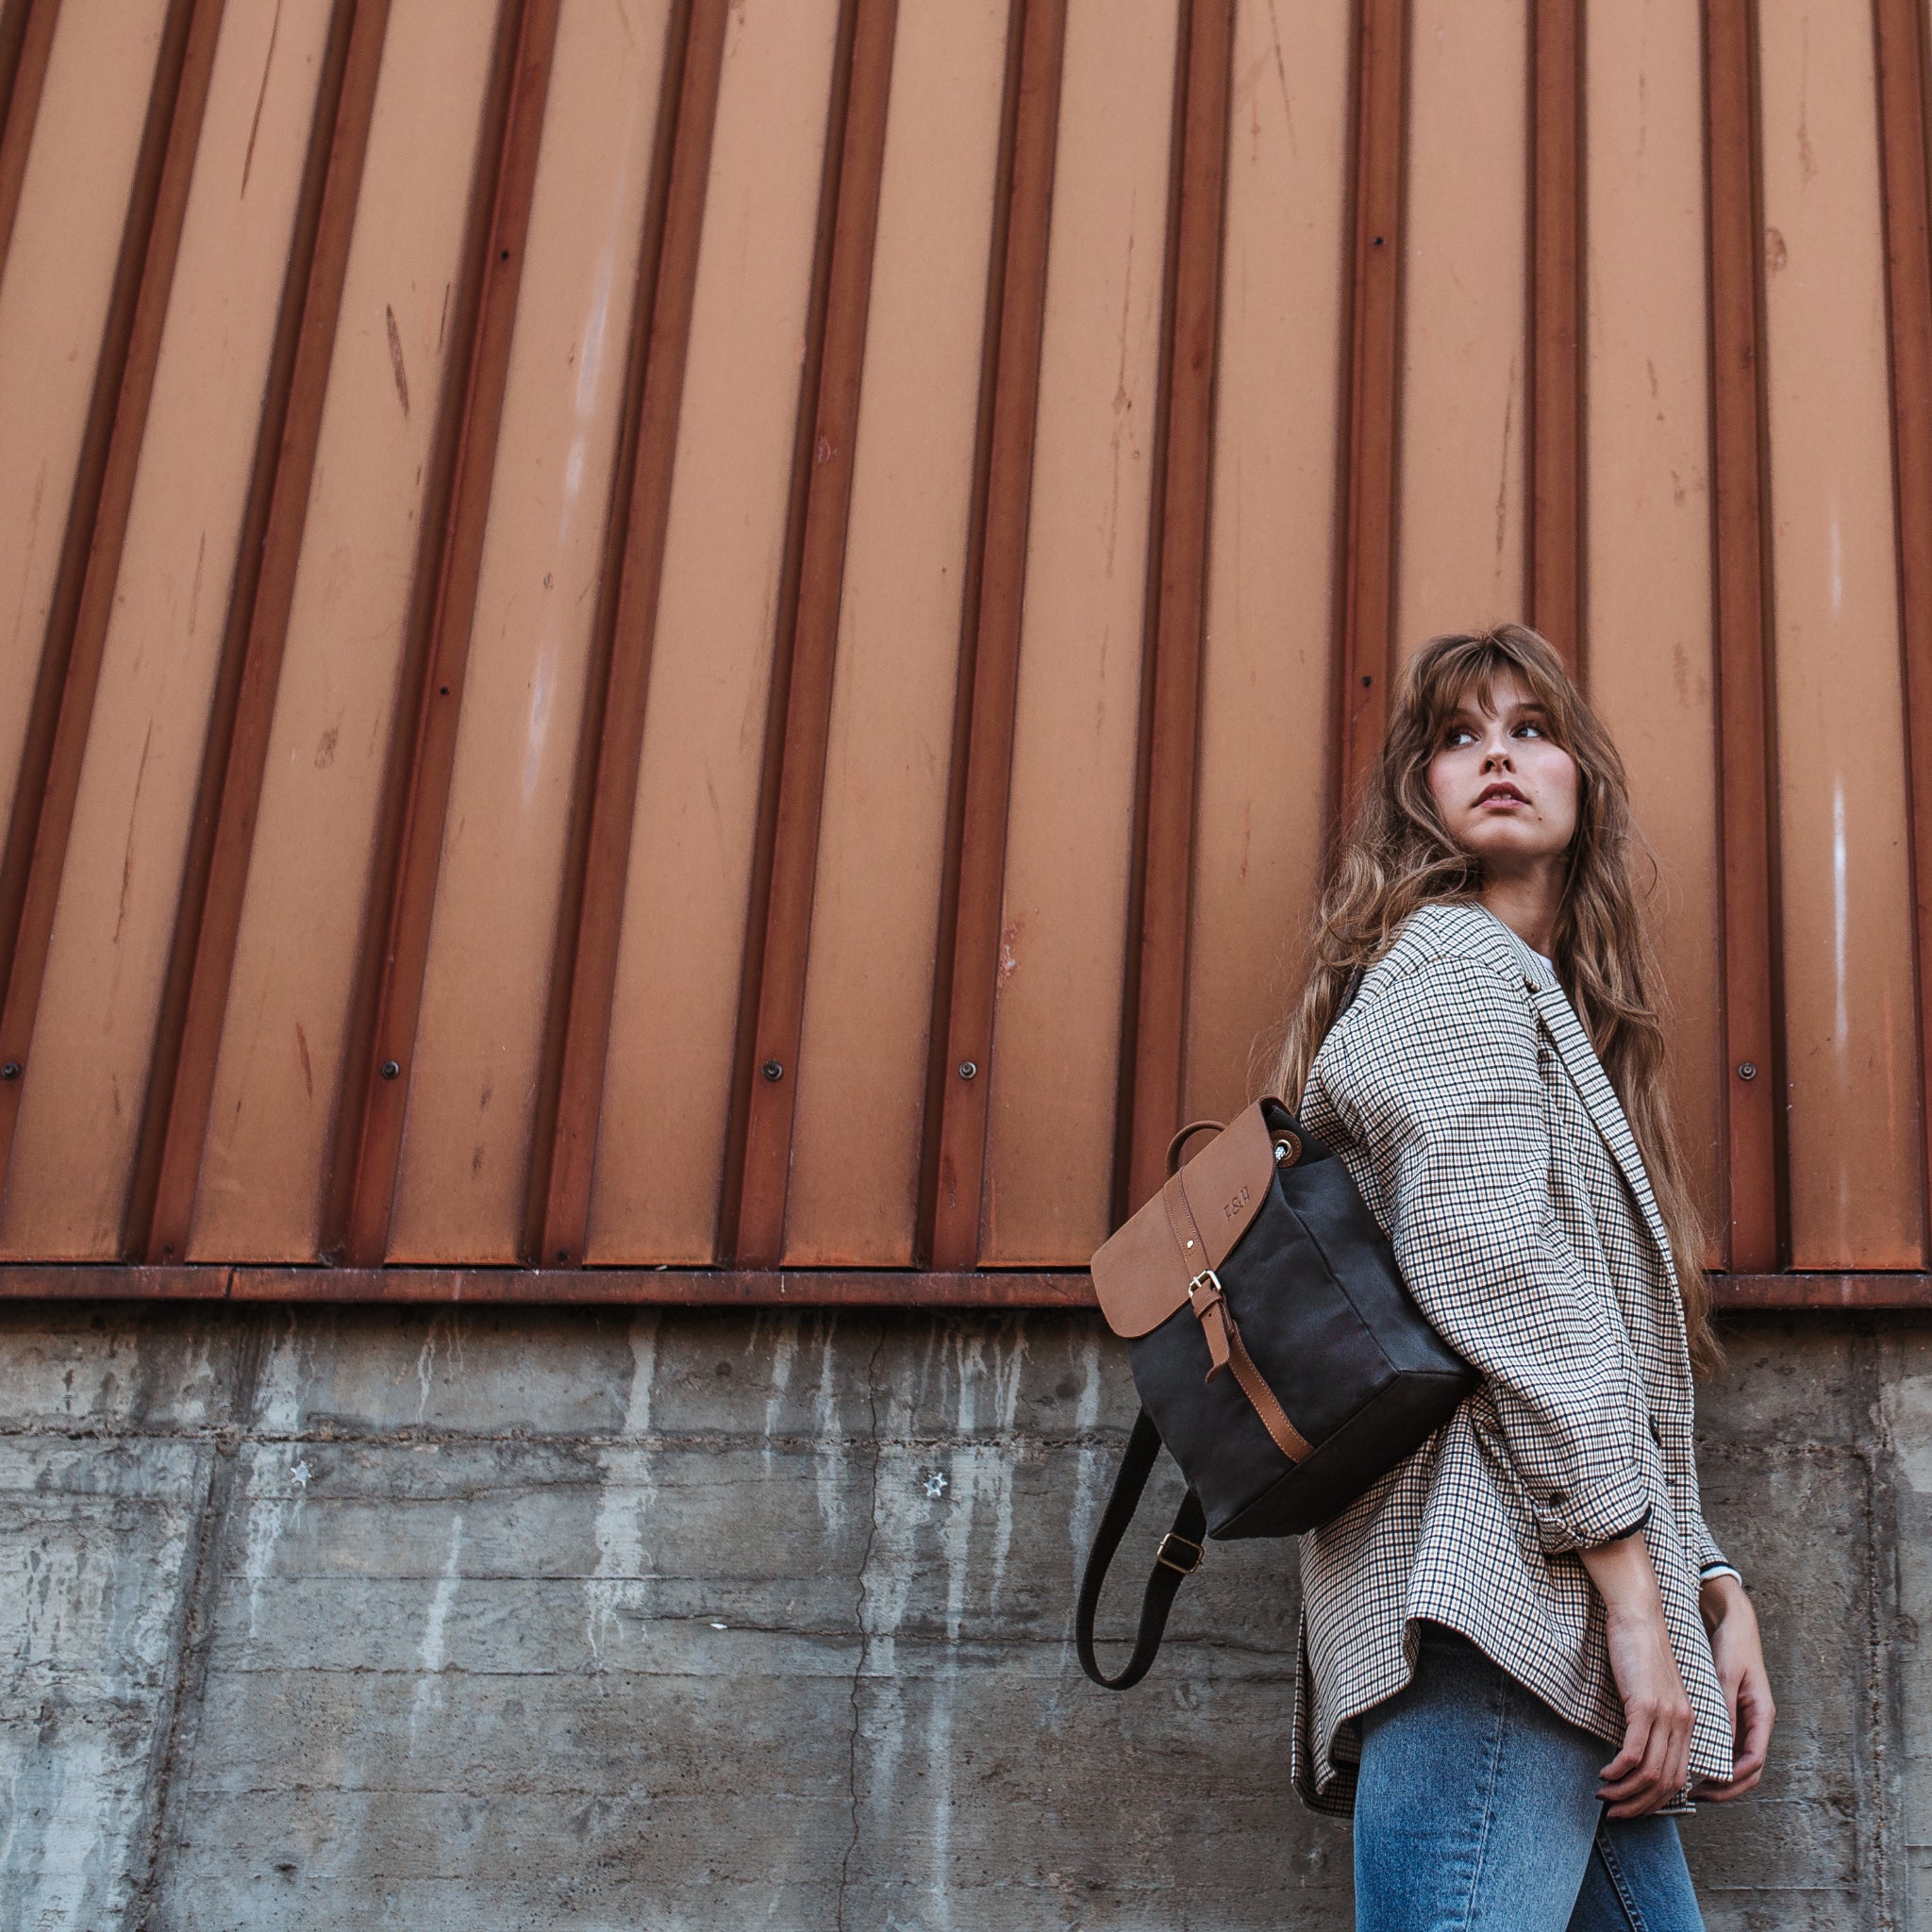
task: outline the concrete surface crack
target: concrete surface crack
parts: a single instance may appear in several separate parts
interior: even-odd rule
[[[848,1795],[850,1809],[850,1834],[841,1863],[836,1900],[836,1925],[839,1932],[845,1932],[850,1862],[859,1844],[861,1829],[858,1787],[858,1757],[861,1721],[860,1688],[869,1661],[870,1639],[866,1620],[867,1577],[878,1532],[879,1473],[882,1455],[878,1412],[877,1367],[885,1341],[885,1325],[882,1320],[868,1364],[866,1381],[870,1418],[871,1454],[867,1534],[858,1574],[854,1614],[858,1635],[858,1653],[851,1682],[851,1725],[848,1747]]]

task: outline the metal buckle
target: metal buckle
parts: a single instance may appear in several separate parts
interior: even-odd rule
[[[1191,1574],[1200,1567],[1204,1554],[1202,1545],[1181,1537],[1171,1530],[1163,1539],[1157,1556],[1157,1563],[1170,1568],[1184,1575]],[[1193,1553],[1193,1560],[1190,1562],[1177,1561],[1168,1554],[1170,1544],[1175,1544]]]
[[[1212,1268],[1201,1270],[1190,1282],[1187,1289],[1191,1307],[1196,1291],[1204,1283],[1210,1284],[1215,1294],[1224,1294],[1217,1274]]]

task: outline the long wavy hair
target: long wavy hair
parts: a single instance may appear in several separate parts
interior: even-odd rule
[[[1341,1011],[1350,978],[1384,955],[1407,917],[1426,903],[1477,903],[1484,884],[1481,861],[1451,839],[1430,791],[1426,771],[1448,723],[1470,695],[1490,710],[1497,677],[1512,672],[1541,708],[1550,735],[1574,758],[1578,771],[1578,817],[1555,931],[1554,957],[1558,977],[1597,1052],[1641,1150],[1671,1241],[1693,1367],[1708,1374],[1723,1358],[1709,1320],[1703,1221],[1691,1194],[1665,1079],[1661,979],[1638,885],[1640,867],[1656,879],[1655,858],[1631,817],[1625,771],[1612,741],[1549,642],[1524,625],[1504,625],[1484,631],[1436,636],[1412,657],[1396,697],[1381,754],[1366,783],[1313,924],[1309,971],[1267,1089],[1297,1106],[1319,1044]]]

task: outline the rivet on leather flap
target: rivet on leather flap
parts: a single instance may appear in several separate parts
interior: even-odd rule
[[[1219,1268],[1260,1208],[1274,1171],[1274,1141],[1259,1101],[1202,1146],[1181,1171],[1188,1199],[1207,1252],[1199,1260],[1183,1253],[1158,1194],[1147,1202],[1093,1255],[1091,1274],[1103,1313],[1115,1333],[1128,1339],[1150,1332],[1188,1300],[1189,1282],[1204,1268]]]

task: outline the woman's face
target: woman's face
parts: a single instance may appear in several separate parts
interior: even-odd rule
[[[1551,737],[1542,708],[1513,672],[1503,671],[1493,680],[1488,710],[1473,690],[1443,728],[1427,769],[1428,784],[1445,827],[1457,844],[1480,858],[1490,878],[1535,871],[1566,852],[1577,827],[1578,774],[1574,758]]]

